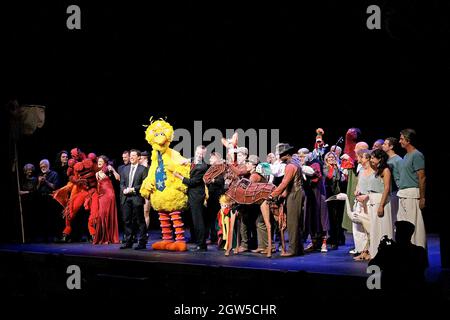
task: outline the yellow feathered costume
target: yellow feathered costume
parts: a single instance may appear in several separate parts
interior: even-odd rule
[[[140,190],[141,195],[145,198],[150,199],[151,206],[158,212],[162,230],[162,241],[157,242],[152,245],[153,249],[160,250],[187,251],[187,248],[184,236],[184,225],[181,216],[181,212],[187,207],[188,199],[186,194],[187,190],[187,186],[182,183],[182,180],[174,176],[172,172],[176,172],[189,179],[190,167],[187,159],[181,156],[179,152],[169,148],[169,146],[173,139],[174,133],[173,127],[165,121],[161,119],[156,121],[151,121],[145,132],[147,141],[152,147],[152,160],[147,177],[144,181]],[[175,231],[175,242],[173,236],[173,231]]]

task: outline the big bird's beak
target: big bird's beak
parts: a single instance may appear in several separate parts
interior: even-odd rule
[[[165,144],[167,140],[166,136],[162,135],[158,135],[160,136],[155,137],[154,141],[159,145],[163,145]]]

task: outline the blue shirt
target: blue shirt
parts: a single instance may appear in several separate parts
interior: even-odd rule
[[[382,177],[380,176],[376,177],[374,172],[374,174],[370,175],[368,181],[368,190],[375,193],[383,193],[384,191],[384,181]]]
[[[358,176],[358,188],[360,193],[364,195],[368,194],[369,188],[369,181],[370,175],[366,176],[363,175],[364,169],[361,169],[361,170]]]
[[[391,171],[392,175],[392,177],[391,192],[396,191],[398,190],[400,182],[400,171],[402,158],[398,155],[395,155],[395,156],[388,159],[387,163]]]
[[[425,169],[425,160],[423,154],[419,151],[414,149],[414,151],[405,155],[401,163],[400,172],[399,189],[414,188],[419,188],[419,180],[417,175],[417,171]]]

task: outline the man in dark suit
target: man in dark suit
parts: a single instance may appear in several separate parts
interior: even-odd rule
[[[173,174],[178,178],[182,179],[184,184],[188,186],[188,200],[192,216],[194,230],[196,243],[196,246],[189,251],[207,251],[206,238],[206,231],[204,219],[204,202],[206,194],[205,193],[205,185],[203,181],[203,177],[208,168],[206,163],[203,161],[206,153],[206,147],[201,145],[196,148],[195,156],[191,165],[190,178],[185,178],[177,173]]]
[[[124,245],[119,248],[123,249],[127,249],[132,247],[134,233],[137,228],[139,243],[135,248],[136,250],[145,249],[148,240],[146,224],[145,223],[143,207],[144,205],[144,199],[139,192],[142,184],[148,173],[148,168],[138,164],[140,155],[140,151],[133,149],[130,152],[130,165],[126,166],[121,172],[120,187],[121,203],[121,207],[125,225],[125,240]]]
[[[123,164],[118,167],[118,170],[119,176],[125,168],[130,165],[130,151],[126,150],[122,153]]]
[[[123,216],[124,216],[121,209],[122,199],[124,196],[122,192],[119,192],[120,185],[120,181],[118,185],[119,186],[115,186],[115,191],[119,198],[118,199],[118,207],[119,221],[123,221],[119,225],[119,230],[120,232],[124,231],[123,220]],[[121,176],[123,170],[130,165],[130,151],[128,150],[124,150],[122,154],[123,164],[119,166],[117,171]],[[125,232],[123,232],[123,237],[121,242],[124,243],[126,242],[125,236]],[[122,220],[120,220],[120,217],[122,217]]]

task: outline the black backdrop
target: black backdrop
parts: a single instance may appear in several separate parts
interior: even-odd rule
[[[144,139],[143,126],[150,116],[165,117],[177,128],[191,129],[195,120],[203,120],[203,128],[279,128],[281,139],[300,147],[312,147],[316,127],[324,127],[326,141],[332,145],[351,126],[361,127],[364,139],[371,144],[375,139],[398,135],[402,128],[415,127],[419,135],[419,148],[427,155],[428,207],[425,213],[428,230],[440,233],[444,247],[443,260],[447,259],[449,223],[442,197],[446,184],[446,161],[448,154],[445,109],[448,105],[449,52],[449,3],[445,1],[409,1],[402,5],[395,1],[320,1],[297,2],[229,2],[225,3],[190,1],[144,4],[138,1],[114,4],[108,2],[58,1],[15,2],[1,9],[2,104],[11,99],[47,106],[45,127],[29,137],[23,137],[19,144],[21,164],[35,162],[44,157],[53,160],[58,151],[77,146],[88,152],[104,153],[117,160],[123,150],[133,147],[149,149]],[[81,9],[82,30],[67,30],[66,25],[66,7],[77,3]],[[368,30],[366,7],[377,3],[382,9],[382,30]]]

